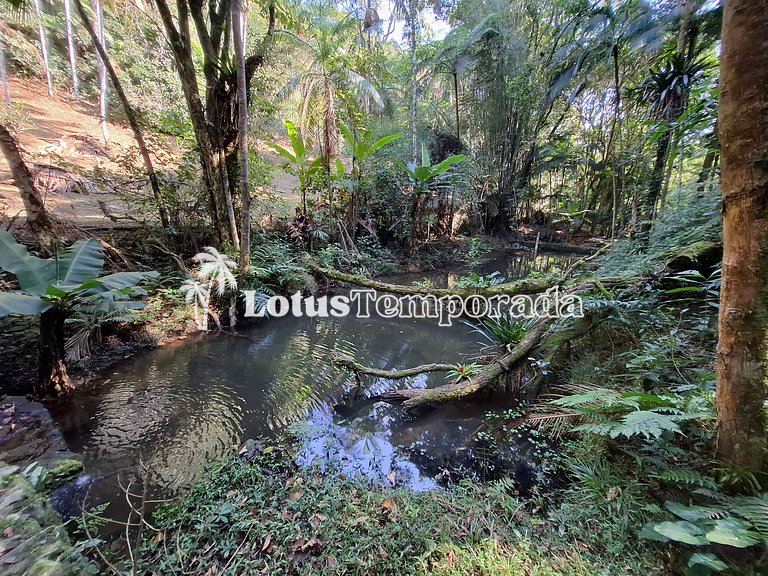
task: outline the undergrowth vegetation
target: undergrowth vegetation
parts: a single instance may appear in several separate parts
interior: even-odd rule
[[[521,575],[665,574],[662,565],[641,546],[613,551],[593,545],[591,534],[579,534],[580,545],[563,527],[546,521],[556,510],[543,511],[543,502],[526,502],[514,494],[508,483],[460,484],[449,490],[421,494],[394,488],[373,487],[296,466],[288,444],[270,444],[251,451],[249,455],[232,457],[214,467],[208,480],[193,487],[182,501],[162,508],[154,518],[160,534],[145,541],[141,557],[144,566],[155,574],[177,574],[181,572],[228,574],[288,574],[391,575],[424,574],[450,576],[482,574]]]

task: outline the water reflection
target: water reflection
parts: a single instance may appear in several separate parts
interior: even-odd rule
[[[472,272],[485,275],[497,272],[507,281],[511,281],[529,276],[534,273],[544,275],[550,274],[559,275],[572,263],[580,257],[561,253],[539,253],[534,259],[532,251],[526,250],[500,252],[492,255],[473,270],[438,270],[400,275],[382,279],[382,281],[408,285],[428,279],[433,287],[448,288],[456,287],[458,280]]]
[[[390,441],[391,431],[383,430],[375,432],[337,424],[329,407],[325,406],[314,409],[297,429],[297,435],[299,443],[296,460],[300,466],[315,467],[324,473],[339,474],[349,479],[388,486],[405,487],[418,492],[427,492],[438,486],[434,480],[423,476],[417,466],[400,455]]]
[[[53,412],[72,450],[83,454],[87,473],[98,478],[91,487],[91,501],[117,500],[112,513],[120,516],[118,476],[124,483],[136,476],[140,461],[151,470],[150,495],[164,497],[173,495],[203,474],[206,465],[230,452],[246,438],[268,436],[305,417],[308,408],[337,403],[357,384],[350,374],[333,366],[335,356],[353,356],[368,364],[388,371],[433,361],[464,362],[475,350],[472,337],[464,326],[440,327],[428,320],[361,318],[285,318],[271,320],[240,335],[214,335],[140,354],[121,363],[107,380],[79,394]],[[387,379],[365,379],[364,395],[371,396],[397,386],[422,386],[443,384],[442,375],[423,375],[408,381],[393,382]]]
[[[386,378],[363,378],[364,388],[356,393],[369,401],[343,404],[357,381],[349,374],[333,366],[332,361],[337,356],[354,357],[364,364],[389,371],[434,361],[464,363],[476,354],[475,338],[463,324],[440,328],[434,320],[386,319],[375,316],[369,319],[345,318],[312,319],[287,317],[268,321],[237,336],[225,334],[199,338],[140,354],[121,363],[108,378],[51,410],[72,451],[82,453],[87,473],[96,479],[90,487],[91,503],[111,501],[111,516],[125,518],[124,502],[118,479],[125,484],[136,476],[141,464],[151,471],[148,493],[154,497],[171,497],[203,474],[206,465],[230,452],[245,439],[271,435],[304,418],[310,409],[338,404],[336,425],[344,425],[344,433],[329,427],[336,451],[352,456],[373,455],[361,469],[385,473],[373,463],[385,461],[399,476],[418,487],[422,481],[415,467],[396,458],[391,446],[401,447],[425,470],[435,473],[461,452],[489,406],[504,409],[500,402],[443,406],[424,417],[412,418],[396,407],[374,400],[377,395],[396,387],[426,387],[445,383],[444,375],[421,375],[398,383]],[[484,265],[481,274],[499,270],[508,280],[534,269],[545,271],[568,264],[569,260],[542,255],[534,261],[505,257]],[[330,448],[319,435],[312,446]],[[399,277],[398,283],[410,283],[409,277]],[[310,451],[304,459],[315,462]],[[320,411],[327,426],[327,411]],[[444,281],[451,282],[447,272]]]

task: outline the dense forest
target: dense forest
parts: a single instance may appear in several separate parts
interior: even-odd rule
[[[209,574],[478,575],[768,574],[768,253],[768,0],[110,0],[0,0],[0,151],[0,507],[0,567],[9,574]]]

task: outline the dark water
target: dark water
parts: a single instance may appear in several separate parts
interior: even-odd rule
[[[549,274],[558,275],[573,262],[582,256],[563,254],[539,253],[534,260],[532,251],[522,250],[518,251],[508,251],[495,253],[490,255],[472,269],[458,270],[450,270],[442,269],[401,275],[381,279],[385,281],[400,284],[409,284],[427,279],[433,287],[455,287],[458,280],[470,272],[474,272],[481,275],[488,275],[498,271],[501,277],[509,281],[526,277],[532,274]]]
[[[90,488],[94,500],[111,499],[117,491],[117,475],[125,481],[136,473],[140,461],[152,471],[153,493],[171,496],[200,476],[207,464],[229,453],[246,438],[270,436],[304,417],[313,406],[334,405],[356,384],[353,376],[331,364],[335,356],[353,356],[366,365],[389,370],[435,361],[460,362],[475,353],[474,339],[465,326],[441,327],[429,321],[340,318],[316,319],[292,318],[271,319],[261,326],[243,331],[240,337],[222,334],[198,338],[137,355],[119,364],[110,377],[57,408],[54,415],[72,451],[83,454],[87,473],[100,479]],[[420,434],[396,407],[372,403],[361,411],[378,411],[379,419],[360,423],[360,429],[378,430],[382,421],[405,443]],[[401,386],[423,387],[445,383],[444,374],[418,376],[403,383],[363,376],[366,396]],[[351,419],[360,416],[361,409],[347,415]],[[432,418],[421,419],[423,428]]]
[[[331,452],[349,454],[375,454],[392,459],[391,448],[395,447],[428,475],[433,475],[465,446],[486,411],[505,407],[498,399],[484,398],[457,406],[443,406],[426,414],[406,415],[400,408],[375,400],[378,394],[395,388],[436,386],[447,382],[444,374],[423,375],[400,381],[362,376],[363,388],[355,390],[355,377],[331,363],[336,356],[352,356],[365,365],[390,370],[432,362],[459,363],[469,361],[478,354],[477,337],[465,326],[439,327],[436,320],[349,318],[276,318],[242,331],[239,336],[222,334],[194,338],[137,355],[121,363],[105,378],[56,408],[53,415],[73,452],[83,454],[86,472],[94,479],[89,488],[89,505],[112,500],[110,516],[124,518],[127,512],[121,486],[138,477],[140,468],[150,469],[149,495],[170,498],[203,474],[206,465],[235,450],[247,437],[272,436],[295,422],[310,420],[305,461],[316,461]],[[494,261],[484,265],[507,275],[517,267],[507,256],[504,268]],[[404,473],[419,476],[411,464],[399,465]],[[411,283],[408,277],[400,277],[401,283]],[[338,445],[329,448],[329,437]]]

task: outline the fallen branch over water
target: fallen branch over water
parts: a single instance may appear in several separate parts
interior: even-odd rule
[[[526,358],[529,352],[538,345],[552,323],[552,319],[544,319],[537,324],[511,351],[481,368],[475,376],[468,380],[464,380],[429,389],[406,389],[389,392],[382,395],[383,399],[389,401],[403,401],[404,408],[411,409],[428,403],[440,403],[452,400],[472,394],[495,382],[501,375],[507,372],[520,360]]]
[[[497,295],[528,295],[543,292],[559,284],[559,280],[540,278],[529,278],[482,288],[431,288],[401,285],[386,283],[356,275],[344,273],[336,270],[321,267],[309,260],[306,264],[312,271],[337,281],[389,293],[403,295],[420,295],[468,297],[474,295],[492,296]]]
[[[596,326],[608,313],[608,307],[586,313],[584,317],[578,318],[569,326],[557,331],[550,331],[554,319],[547,318],[541,319],[521,341],[505,354],[493,360],[481,368],[474,377],[433,388],[423,389],[399,389],[382,394],[381,399],[391,402],[402,402],[405,409],[409,410],[426,404],[447,402],[473,394],[495,383],[500,377],[514,369],[536,349],[542,351],[548,359],[556,357],[569,342],[586,334]],[[336,365],[352,370],[356,375],[363,374],[392,379],[400,379],[428,372],[449,371],[455,368],[453,365],[436,363],[423,365],[392,372],[364,366],[347,357],[335,361]],[[536,387],[541,381],[540,374],[529,384]]]
[[[391,371],[363,366],[355,361],[351,358],[339,358],[333,361],[335,365],[351,370],[356,373],[391,379],[401,379],[410,377],[429,372],[446,372],[455,369],[455,365],[440,363],[431,363],[401,370]]]

